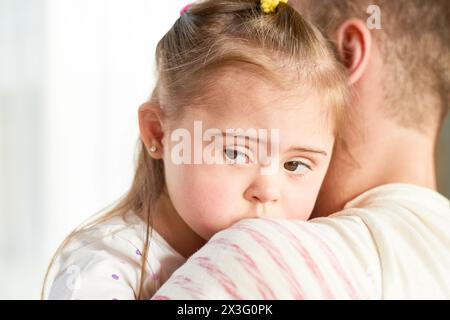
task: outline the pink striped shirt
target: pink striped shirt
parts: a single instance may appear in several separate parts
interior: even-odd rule
[[[168,279],[152,299],[410,299],[433,298],[450,299],[450,232],[450,207],[448,199],[431,190],[404,184],[394,184],[379,187],[369,191],[349,203],[342,212],[327,218],[316,219],[309,222],[268,219],[245,220],[217,234]]]

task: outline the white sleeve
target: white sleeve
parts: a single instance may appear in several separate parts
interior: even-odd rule
[[[376,299],[381,298],[381,284],[379,258],[369,231],[361,220],[356,217],[322,218],[312,222],[267,219],[243,220],[232,227],[217,234],[200,250],[195,254],[159,289],[152,299]]]
[[[113,247],[108,239],[102,239],[75,249],[67,249],[62,252],[55,267],[55,275],[49,283],[48,299],[67,300],[85,300],[96,299],[100,300],[123,299],[136,299],[138,285],[140,277],[140,256],[135,255],[136,248],[125,240],[115,238]]]

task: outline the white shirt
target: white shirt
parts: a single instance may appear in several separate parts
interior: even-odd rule
[[[407,184],[391,184],[375,188],[359,196],[345,206],[344,210],[329,217],[316,219],[307,222],[271,219],[243,220],[232,227],[217,234],[179,269],[171,277],[155,295],[153,299],[450,299],[450,204],[447,198],[431,190]]]
[[[118,216],[100,224],[89,228],[69,243],[57,260],[50,277],[48,299],[103,299],[136,299],[140,282],[141,270],[141,253],[145,237],[145,224],[136,214],[128,213],[125,218]],[[146,277],[143,285],[145,298],[150,298],[159,287],[169,278],[173,271],[185,262],[185,258],[171,247],[156,231],[152,230],[149,253],[147,258]]]

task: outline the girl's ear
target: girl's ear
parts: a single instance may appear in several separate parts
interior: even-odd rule
[[[150,155],[154,159],[162,159],[163,155],[163,145],[162,140],[164,136],[163,127],[163,114],[159,105],[151,102],[147,102],[140,106],[138,114],[139,120],[140,137]]]
[[[373,41],[371,32],[363,21],[358,19],[349,19],[344,22],[337,30],[335,33],[336,45],[341,59],[346,67],[350,85],[352,85],[360,79],[364,73],[368,65],[371,52],[372,41]]]

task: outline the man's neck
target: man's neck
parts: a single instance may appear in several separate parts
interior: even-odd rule
[[[348,152],[341,150],[336,152],[337,156],[332,159],[335,163],[330,166],[329,175],[324,182],[322,190],[319,196],[313,217],[327,216],[335,212],[342,210],[346,203],[361,194],[377,186],[395,183],[403,183],[415,185],[435,190],[437,189],[435,166],[435,138],[413,130],[401,128],[394,124],[386,122],[372,128],[365,128],[364,135],[356,137],[349,145]]]
[[[379,181],[376,181],[378,185],[390,183],[407,183],[435,190],[437,189],[435,165],[435,138],[423,134],[412,130],[404,129],[397,129],[391,134],[385,135],[385,140],[378,145],[378,150],[384,159],[389,159],[390,162],[379,166],[375,164],[374,170],[378,169]]]

